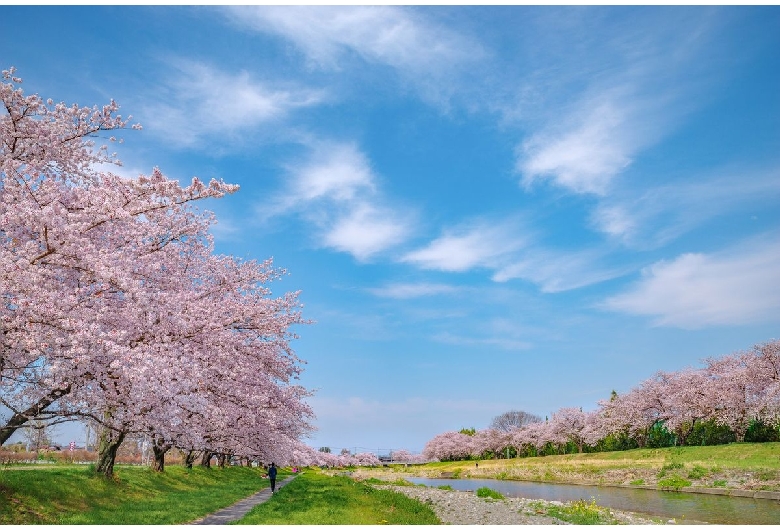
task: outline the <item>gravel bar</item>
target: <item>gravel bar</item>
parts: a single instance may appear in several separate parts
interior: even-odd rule
[[[380,489],[390,489],[429,505],[444,524],[463,525],[554,525],[571,524],[547,515],[544,507],[555,506],[565,506],[563,502],[517,498],[507,498],[500,500],[479,497],[473,492],[450,490],[416,486],[372,485]],[[634,513],[606,509],[611,523],[637,525],[675,524],[675,521],[652,520]]]

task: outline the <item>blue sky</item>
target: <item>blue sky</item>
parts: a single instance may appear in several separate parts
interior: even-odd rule
[[[657,371],[679,369],[780,336],[780,13],[779,7],[235,7],[0,7],[2,68],[16,67],[26,92],[84,105],[102,104],[113,98],[145,128],[127,133],[119,154],[127,176],[150,173],[155,165],[172,178],[213,177],[241,185],[239,193],[207,205],[220,221],[214,230],[217,252],[273,261],[290,272],[274,292],[301,290],[305,316],[317,322],[299,329],[296,351],[307,363],[300,383],[317,391],[311,403],[319,419],[310,445],[386,452],[389,448],[419,451],[435,434],[464,427],[486,428],[493,417],[514,408],[546,416],[564,406],[591,410],[613,390],[625,392]]]

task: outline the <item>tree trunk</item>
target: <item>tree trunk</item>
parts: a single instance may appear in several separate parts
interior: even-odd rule
[[[193,465],[199,454],[199,451],[191,450],[185,455],[184,462],[187,469],[191,469]]]
[[[107,478],[113,478],[113,469],[116,458],[117,451],[127,433],[123,431],[116,431],[110,428],[104,427],[98,443],[98,458],[96,468],[96,472],[103,475]]]
[[[226,461],[228,460],[228,455],[224,454],[225,453],[220,453],[217,457],[218,467],[222,468],[224,469],[226,465]]]
[[[736,437],[736,442],[740,442],[738,443],[744,442],[745,434],[746,436],[747,426],[741,425],[739,425],[733,429]]]
[[[160,437],[152,436],[152,448],[154,456],[154,461],[152,464],[152,471],[164,472],[164,463],[165,455],[172,445]]]
[[[205,449],[203,453],[201,459],[200,466],[208,468],[212,467],[211,466],[211,459],[213,455],[213,453],[206,450]]]

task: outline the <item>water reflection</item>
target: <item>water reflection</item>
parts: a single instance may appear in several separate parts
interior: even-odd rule
[[[667,519],[674,519],[679,523],[706,522],[720,524],[780,524],[780,502],[772,500],[689,493],[668,492],[653,490],[611,487],[570,485],[496,480],[492,479],[437,479],[409,477],[410,482],[435,487],[449,484],[453,489],[474,491],[481,487],[488,487],[507,496],[549,500],[570,501],[595,499],[598,505],[620,510],[642,513]]]

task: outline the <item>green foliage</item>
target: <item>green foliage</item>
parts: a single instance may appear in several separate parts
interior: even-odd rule
[[[693,430],[686,440],[687,446],[718,445],[728,444],[736,441],[736,437],[732,430],[725,426],[718,425],[714,420],[703,422],[699,422],[695,425]]]
[[[470,436],[474,436],[476,433],[476,429],[472,427],[473,428],[463,428],[459,431],[457,432]]]
[[[667,429],[662,421],[658,421],[653,426],[648,433],[647,447],[651,448],[670,447],[675,445],[676,441],[676,436]]]
[[[703,478],[709,474],[707,469],[697,464],[693,466],[693,468],[689,471],[688,476],[689,479],[697,480]]]
[[[595,449],[599,452],[622,451],[639,448],[637,442],[626,433],[618,433],[616,434],[610,434],[596,444]]]
[[[767,424],[761,421],[752,421],[746,432],[744,441],[753,443],[774,442],[780,441],[780,430],[777,424],[773,425]]]
[[[681,488],[691,486],[692,483],[688,480],[675,475],[659,480],[658,485],[660,489],[665,490],[670,490],[679,491]]]
[[[597,505],[594,499],[588,502],[581,500],[571,502],[561,506],[552,505],[547,508],[547,515],[551,516],[566,522],[577,525],[591,525],[608,524],[612,521],[608,510]]]
[[[442,485],[437,488],[438,489],[448,491],[454,491],[454,489],[449,485]]]
[[[365,482],[357,482],[348,477],[340,476],[330,477],[320,473],[307,471],[288,484],[270,499],[264,503],[256,506],[237,524],[306,525],[364,525],[385,524],[398,525],[421,524],[440,524],[431,508],[425,504],[390,490],[376,489]]]
[[[644,479],[635,479],[630,482],[630,485],[644,485],[645,482]]]
[[[476,495],[479,497],[486,498],[490,498],[500,500],[506,498],[499,492],[486,487],[482,487],[476,490]]]
[[[657,477],[661,478],[667,475],[667,472],[672,470],[683,469],[685,465],[679,462],[669,462],[671,463],[664,464],[658,472]]]
[[[727,481],[725,480],[716,480],[712,482],[712,487],[726,487],[727,485]]]
[[[389,483],[398,486],[417,486],[414,483],[407,480],[403,478],[398,478]]]
[[[389,484],[389,482],[374,477],[370,477],[363,480],[362,482],[366,484],[374,485],[378,485]]]

